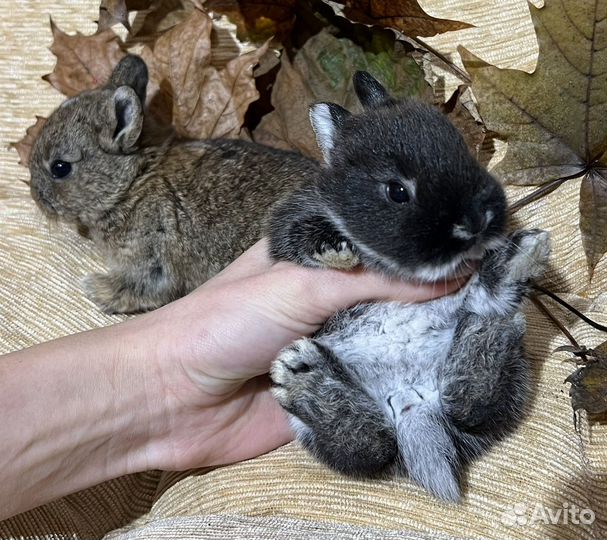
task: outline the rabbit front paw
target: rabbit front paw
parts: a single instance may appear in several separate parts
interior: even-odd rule
[[[349,270],[358,266],[360,262],[359,257],[354,248],[347,240],[341,240],[335,243],[323,242],[318,249],[312,256],[315,260],[328,267],[343,270]]]
[[[481,288],[480,303],[477,309],[472,310],[480,314],[486,311],[480,304],[499,304],[502,307],[496,310],[504,314],[507,310],[517,307],[521,297],[528,289],[530,281],[541,277],[547,267],[550,254],[550,238],[548,232],[537,229],[515,231],[502,248],[493,252],[483,260],[479,274]],[[471,301],[478,295],[472,295]],[[486,292],[490,293],[487,297]]]
[[[300,417],[306,416],[312,411],[318,409],[318,404],[314,404],[315,396],[319,388],[330,374],[330,370],[326,370],[323,352],[311,339],[300,339],[282,351],[271,367],[270,374],[273,384],[272,393],[281,406],[290,413]]]
[[[540,278],[544,273],[547,266],[550,255],[550,237],[548,232],[540,229],[532,229],[530,230],[523,230],[513,233],[510,239],[511,243],[512,255],[508,263],[508,276],[511,281],[517,282]]]
[[[342,473],[358,476],[371,476],[382,472],[394,464],[398,451],[394,430],[376,402],[364,391],[359,382],[353,379],[332,351],[315,340],[301,339],[283,350],[272,366],[270,373],[273,382],[272,393],[280,405],[291,415],[290,421],[301,443],[314,455],[330,467]]]

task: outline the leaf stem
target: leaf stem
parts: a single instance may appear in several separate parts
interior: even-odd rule
[[[554,293],[547,289],[534,283],[533,288],[542,294],[546,295],[582,320],[594,328],[603,332],[607,332],[607,327],[596,322],[586,316],[578,310],[562,299]]]
[[[556,190],[561,184],[565,182],[566,178],[559,178],[559,179],[551,181],[541,186],[530,194],[513,203],[508,209],[508,213],[512,215],[529,204]]]
[[[587,173],[588,169],[584,167],[584,169],[571,175],[551,180],[544,184],[543,184],[537,189],[528,195],[513,203],[508,209],[508,212],[511,216],[525,206],[556,190],[559,187],[567,180],[578,178]]]
[[[461,80],[467,84],[471,84],[471,79],[468,74],[456,65],[443,54],[438,51],[424,41],[418,37],[413,37],[407,36],[407,38],[413,41],[443,62],[452,73]]]
[[[540,300],[537,296],[532,296],[531,300],[535,305],[538,309],[541,312],[564,334],[573,346],[577,349],[581,348],[580,347],[576,340],[563,324],[558,320]]]

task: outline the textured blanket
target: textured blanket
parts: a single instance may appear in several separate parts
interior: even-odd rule
[[[533,367],[534,396],[531,413],[519,430],[469,469],[464,501],[459,505],[441,504],[406,480],[355,481],[339,477],[313,461],[294,443],[253,460],[212,470],[181,473],[150,472],[119,479],[73,495],[0,523],[1,538],[110,538],[114,540],[154,538],[265,539],[477,538],[574,539],[607,538],[607,426],[582,420],[576,432],[565,379],[574,368],[552,350],[568,342],[531,304],[527,309],[529,325],[527,348]],[[121,319],[104,315],[84,297],[79,282],[84,275],[102,269],[102,262],[90,243],[65,227],[50,227],[35,207],[24,182],[29,176],[8,144],[19,139],[36,114],[45,115],[61,102],[62,97],[39,77],[51,71],[55,59],[47,49],[51,42],[48,14],[66,31],[94,31],[98,0],[42,1],[24,0],[3,7],[0,44],[0,354],[67,334],[112,323]],[[595,320],[607,324],[607,270],[605,261],[600,263],[590,286],[578,226],[579,181],[575,180],[518,213],[516,226],[542,227],[552,232],[554,255],[548,280],[554,290]],[[538,49],[525,0],[424,0],[423,5],[433,15],[471,22],[475,27],[427,40],[448,53],[460,42],[483,58],[501,66],[532,70]],[[554,307],[580,342],[596,345],[602,341],[600,333]],[[531,189],[509,188],[509,197],[517,200]],[[575,506],[577,519],[570,512]]]

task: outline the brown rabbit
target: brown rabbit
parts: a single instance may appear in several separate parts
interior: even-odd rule
[[[108,273],[88,276],[84,283],[89,297],[108,313],[129,313],[157,308],[185,294],[217,273],[261,236],[264,219],[271,205],[297,185],[316,176],[320,168],[316,163],[297,154],[239,140],[168,141],[163,146],[139,147],[144,115],[143,106],[148,78],[146,65],[138,56],[128,55],[117,65],[108,84],[100,89],[85,92],[63,103],[49,118],[35,143],[30,162],[32,197],[47,216],[75,224],[81,230],[86,230],[103,252],[109,267]]]

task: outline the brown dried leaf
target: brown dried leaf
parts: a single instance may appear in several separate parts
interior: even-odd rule
[[[153,48],[156,40],[164,33],[187,19],[196,8],[200,11],[207,12],[208,8],[200,8],[202,4],[193,0],[154,0],[147,9],[138,13],[133,21],[132,30],[126,40],[127,47],[146,44]],[[242,47],[250,50],[253,46],[245,47],[236,37],[237,27],[225,17],[222,19],[214,17],[211,38],[212,58],[211,63],[216,67],[221,68],[225,66],[227,62],[240,54]]]
[[[126,4],[128,11],[139,11],[149,9],[154,2],[154,0],[126,0]]]
[[[207,0],[204,4],[207,10],[227,15],[231,21],[237,25],[239,39],[246,39],[258,42],[267,40],[273,37],[280,43],[287,37],[293,26],[295,15],[296,0]]]
[[[308,112],[309,105],[316,101],[329,101],[337,103],[354,112],[361,109],[353,89],[352,76],[356,70],[367,70],[385,84],[390,92],[397,97],[414,96],[430,99],[430,90],[417,63],[401,48],[401,44],[392,40],[383,44],[383,49],[378,52],[367,52],[348,39],[336,37],[325,29],[308,40],[295,56],[292,64],[284,53],[282,61],[272,92],[272,104],[275,110],[264,117],[253,133],[255,141],[281,148],[292,148],[316,159],[322,159],[309,121]]]
[[[345,0],[343,11],[344,15],[352,21],[367,24],[393,28],[410,37],[429,37],[437,34],[472,27],[467,23],[437,18],[428,15],[420,6],[417,0]]]
[[[318,160],[323,158],[316,142],[310,123],[308,113],[309,105],[315,101],[314,93],[300,70],[296,69],[289,60],[286,54],[282,55],[281,66],[276,78],[272,93],[272,104],[275,110],[263,117],[261,122],[253,134],[254,140],[259,143],[283,149],[297,149],[303,154]]]
[[[109,78],[114,67],[125,54],[121,47],[119,38],[111,29],[100,32],[91,36],[85,36],[78,32],[75,36],[68,35],[60,30],[51,19],[51,28],[54,40],[50,49],[57,58],[57,62],[52,73],[42,77],[63,94],[70,98],[84,91],[95,88],[105,83]]]
[[[127,44],[140,43],[146,43],[151,44],[163,33],[169,30],[179,23],[183,22],[194,8],[194,5],[190,2],[179,0],[155,0],[148,3],[150,4],[144,10],[137,14],[133,22],[132,30],[127,40]]]
[[[539,43],[538,66],[533,74],[515,70],[501,70],[482,61],[464,49],[460,50],[464,64],[472,78],[472,88],[479,102],[479,111],[488,128],[508,142],[507,154],[493,171],[507,183],[523,185],[541,185],[565,179],[583,177],[580,204],[580,225],[590,278],[597,263],[607,250],[607,121],[607,17],[607,0],[554,0],[541,9],[530,7]]]
[[[128,10],[126,0],[101,0],[98,19],[98,32],[105,31],[115,24],[121,24],[128,30],[130,30],[130,25],[128,19]]]
[[[594,269],[602,257],[607,251],[607,167],[590,170],[584,177],[581,184],[579,209],[580,213],[580,227],[582,235],[582,241],[586,256],[589,270],[591,276]]]
[[[154,4],[165,4],[170,3],[165,1],[143,0],[101,0],[99,11],[98,26],[98,32],[106,30],[117,24],[121,24],[127,29],[129,33],[133,33],[129,20],[129,12],[134,11],[142,12],[151,11]],[[142,18],[146,17],[143,13]]]
[[[466,98],[467,86],[460,85],[446,103],[442,104],[441,109],[447,116],[451,122],[458,130],[462,135],[471,153],[478,158],[480,158],[481,148],[485,139],[486,130],[483,124],[475,119],[468,108],[464,105]]]
[[[607,412],[607,343],[604,343],[593,349],[588,349],[585,353],[589,358],[586,365],[578,369],[568,377],[565,382],[569,382],[571,385],[569,393],[572,400],[572,406],[575,412],[582,409],[592,416],[600,415]]]
[[[46,118],[40,116],[36,116],[36,123],[27,128],[25,136],[19,141],[9,145],[17,150],[20,159],[18,164],[28,167],[29,165],[29,157],[34,143],[46,120]]]
[[[584,409],[591,415],[601,414],[607,411],[607,362],[598,362],[580,368],[567,378],[566,381],[571,383],[570,394],[574,410]]]
[[[593,348],[592,351],[594,356],[598,358],[602,358],[606,360],[607,360],[607,341],[605,342],[604,342],[598,346]]]
[[[160,116],[170,116],[177,135],[188,138],[227,137],[238,137],[244,121],[244,116],[250,103],[256,100],[259,96],[252,73],[253,68],[267,49],[267,45],[231,60],[223,69],[219,70],[211,65],[211,39],[212,21],[206,13],[196,9],[192,11],[186,19],[161,35],[156,41],[153,50],[146,46],[142,54],[148,65],[153,83],[150,89],[150,109]],[[165,109],[169,105],[170,112]]]

